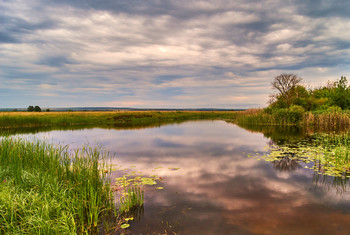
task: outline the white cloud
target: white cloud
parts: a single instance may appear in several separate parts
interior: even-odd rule
[[[349,26],[341,16],[331,17],[313,17],[300,12],[300,5],[276,1],[260,3],[247,1],[178,1],[165,4],[160,3],[158,9],[146,2],[139,6],[130,9],[128,3],[122,8],[115,8],[112,2],[110,6],[101,4],[97,7],[77,7],[76,3],[44,3],[40,1],[23,2],[19,0],[15,2],[2,1],[2,7],[5,11],[3,29],[5,43],[0,44],[1,80],[2,84],[10,84],[10,80],[25,79],[32,82],[13,89],[30,90],[41,84],[60,84],[60,88],[55,88],[57,92],[79,92],[81,99],[85,101],[83,93],[89,91],[90,97],[99,97],[104,94],[109,94],[98,102],[102,105],[118,100],[131,104],[146,100],[162,99],[165,106],[204,106],[205,102],[200,101],[199,97],[207,99],[208,105],[221,106],[219,96],[228,97],[232,94],[239,94],[235,97],[247,97],[241,105],[248,107],[252,105],[263,106],[266,102],[251,95],[259,90],[250,87],[269,87],[270,80],[280,72],[294,72],[313,82],[317,79],[311,76],[315,74],[324,81],[335,71],[347,72],[350,52],[348,38]],[[179,94],[166,93],[161,90],[178,88]],[[177,103],[180,97],[191,97],[188,103]],[[119,96],[124,88],[134,95]],[[268,97],[269,90],[265,89],[258,94],[260,98],[264,95]],[[238,105],[232,98],[227,107]],[[164,82],[158,83],[160,77],[164,77]],[[115,97],[110,96],[113,91],[117,91]],[[210,85],[217,90],[209,90]],[[58,106],[65,105],[57,101]],[[209,93],[203,95],[203,90]]]

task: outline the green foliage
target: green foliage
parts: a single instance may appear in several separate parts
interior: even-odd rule
[[[306,90],[305,87],[304,87],[300,85],[296,85],[298,86],[293,87],[289,90],[288,90],[284,96],[280,95],[275,95],[273,101],[270,106],[275,109],[288,108],[292,106],[293,105],[297,105],[302,107],[306,110],[311,110],[314,102],[310,93],[310,91]]]
[[[27,111],[29,112],[33,112],[34,111],[34,107],[32,106],[28,106]]]
[[[323,124],[332,125],[348,125],[348,114],[343,114],[344,110],[350,109],[350,90],[346,78],[342,76],[341,79],[335,82],[328,82],[327,86],[308,90],[304,87],[296,82],[285,85],[283,85],[289,78],[293,74],[284,74],[286,80],[275,80],[282,75],[276,77],[274,82],[272,83],[273,87],[281,93],[272,95],[272,99],[269,106],[261,111],[256,113],[238,117],[238,123],[243,124],[265,124],[286,125],[303,123],[308,125],[317,123],[323,125]],[[329,116],[312,115],[314,114],[338,114]],[[307,111],[312,111],[311,115],[305,112]]]
[[[305,109],[302,107],[297,105],[293,105],[286,109],[276,109],[273,111],[273,115],[278,122],[282,124],[298,124],[302,119]]]
[[[35,112],[41,112],[41,108],[39,106],[35,106],[34,109]]]
[[[346,77],[341,76],[341,79],[335,82],[328,82],[327,86],[315,89],[313,92],[314,97],[317,98],[321,98],[326,99],[326,100],[325,104],[329,106],[338,106],[342,109],[350,109],[350,90]]]
[[[41,112],[41,108],[38,106],[33,107],[35,106],[28,106],[27,111],[30,112]]]
[[[274,95],[270,106],[275,109],[282,109],[291,107],[293,105],[297,105],[303,107],[307,111],[322,110],[326,110],[328,106],[338,106],[342,109],[350,109],[350,91],[346,77],[341,76],[341,79],[335,82],[328,82],[327,86],[322,87],[308,90],[301,85],[296,85],[285,91],[283,95],[281,94]]]
[[[0,234],[60,234],[97,233],[104,214],[115,210],[110,187],[110,182],[106,174],[101,172],[100,167],[104,166],[104,158],[97,149],[85,148],[76,152],[72,155],[68,153],[67,147],[49,145],[42,142],[31,142],[20,139],[4,137],[0,142]]]

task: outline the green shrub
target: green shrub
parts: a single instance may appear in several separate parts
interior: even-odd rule
[[[305,114],[305,109],[303,107],[296,105],[292,105],[288,110],[289,121],[293,123],[299,123],[302,119],[304,112]]]
[[[341,113],[342,111],[341,107],[334,105],[327,108],[327,113]]]

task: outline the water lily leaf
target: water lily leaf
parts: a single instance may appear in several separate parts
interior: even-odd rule
[[[130,227],[130,224],[126,223],[122,224],[121,227],[122,229],[126,229],[126,228]]]
[[[153,185],[157,184],[153,178],[141,178],[141,181],[143,185]]]

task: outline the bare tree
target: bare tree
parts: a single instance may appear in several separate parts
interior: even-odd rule
[[[302,82],[302,78],[295,74],[288,74],[284,73],[275,77],[273,82],[271,82],[272,88],[278,91],[280,93],[276,95],[272,95],[272,98],[276,98],[276,97],[280,96],[289,103],[290,93],[294,88]]]
[[[302,78],[294,74],[287,74],[283,73],[275,77],[273,82],[271,84],[274,89],[278,90],[281,95],[283,96],[288,93],[291,89],[295,87],[302,82]]]

